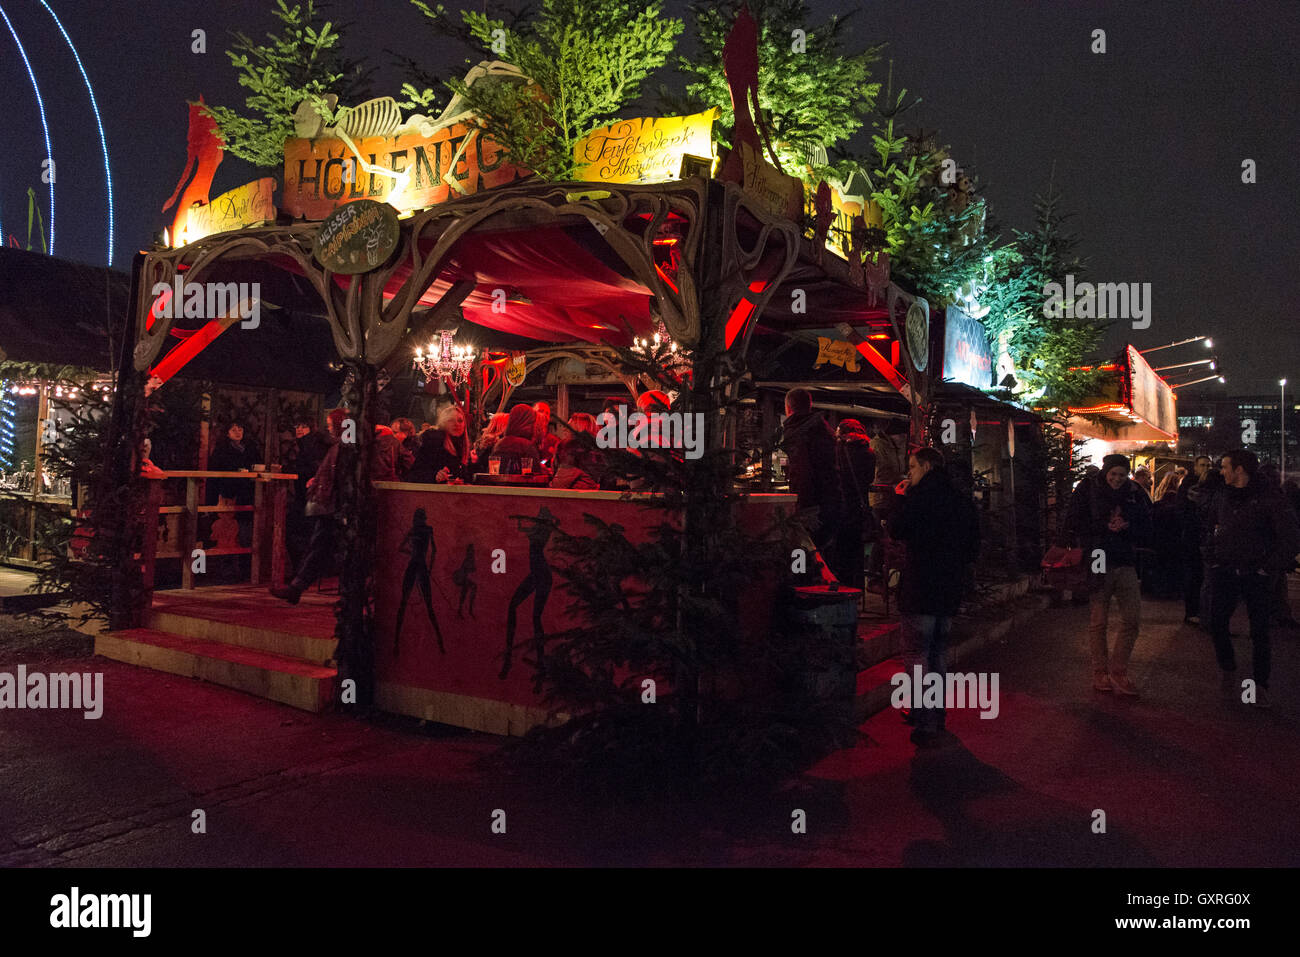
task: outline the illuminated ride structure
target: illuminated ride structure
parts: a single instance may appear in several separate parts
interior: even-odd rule
[[[48,253],[52,255],[56,253],[56,207],[55,198],[58,170],[49,121],[37,76],[37,67],[33,65],[19,32],[4,6],[0,3],[0,16],[15,46],[29,79],[41,121],[45,159],[41,165],[43,183],[48,186]],[[70,51],[88,95],[98,134],[104,166],[107,217],[106,262],[111,268],[113,257],[114,229],[114,204],[111,168],[105,133],[94,90],[77,48],[57,14],[46,0],[40,0],[41,5],[53,21],[55,27]],[[17,245],[16,240],[8,241],[2,223],[0,223],[0,245]]]

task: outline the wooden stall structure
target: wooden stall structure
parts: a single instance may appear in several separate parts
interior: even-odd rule
[[[316,139],[288,140],[281,204],[219,232],[174,230],[186,243],[141,253],[133,270],[131,351],[118,368],[114,476],[132,482],[129,451],[147,380],[169,381],[218,343],[234,343],[250,363],[278,362],[257,347],[249,317],[260,303],[263,331],[300,318],[292,349],[330,347],[342,377],[342,402],[356,426],[356,464],[339,486],[336,515],[346,540],[336,609],[304,593],[294,628],[265,614],[275,600],[250,584],[233,591],[195,588],[181,611],[133,604],[126,572],[104,653],[222,680],[314,708],[328,699],[333,681],[354,679],[361,702],[462,725],[515,734],[541,719],[518,658],[505,655],[506,616],[530,605],[530,626],[515,621],[514,655],[563,623],[566,612],[538,595],[555,557],[518,523],[547,511],[569,527],[588,512],[614,518],[633,532],[646,521],[635,502],[599,492],[373,484],[368,473],[385,380],[410,367],[415,352],[437,334],[481,352],[468,378],[486,412],[504,405],[517,385],[548,379],[564,412],[570,387],[602,368],[634,394],[645,384],[620,366],[619,351],[659,331],[681,351],[680,407],[702,417],[708,450],[736,449],[742,424],[726,411],[748,387],[747,354],[756,330],[796,281],[816,291],[827,309],[849,291],[856,296],[839,310],[853,337],[861,296],[878,297],[891,316],[901,293],[888,285],[888,257],[860,248],[868,210],[822,185],[811,202],[799,180],[766,162],[754,131],[720,163],[684,153],[653,157],[659,175],[632,184],[588,166],[584,182],[548,182],[504,163],[500,149],[466,126],[417,133],[395,119],[392,130],[351,143],[325,130]],[[919,381],[868,336],[854,345],[858,355],[920,414]],[[231,289],[217,310],[167,308],[182,288]],[[480,590],[474,614],[465,617],[461,591],[472,577]],[[789,508],[790,497],[751,498],[746,508]],[[707,151],[712,114],[674,120],[702,130]],[[432,629],[453,615],[450,586],[455,586],[456,631]],[[278,370],[266,367],[262,385],[276,385]],[[124,544],[123,569],[139,561]],[[772,596],[756,595],[749,604],[759,609]],[[503,572],[491,567],[499,549]]]

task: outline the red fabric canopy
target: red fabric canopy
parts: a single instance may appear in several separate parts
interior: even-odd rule
[[[553,226],[527,230],[470,234],[459,241],[419,303],[434,306],[454,283],[471,279],[476,285],[462,306],[465,317],[474,323],[505,333],[551,342],[585,341],[629,345],[632,337],[651,335],[650,291],[635,280],[621,274],[591,251],[605,242],[591,229],[592,248],[579,240],[584,229]],[[393,273],[384,297],[391,298],[412,273],[405,261]],[[351,276],[335,275],[335,281],[343,290],[350,286]],[[290,259],[278,263],[295,272],[302,272]],[[426,255],[437,240],[421,244]],[[624,329],[623,319],[633,328],[630,336]],[[504,290],[504,303],[496,290]]]

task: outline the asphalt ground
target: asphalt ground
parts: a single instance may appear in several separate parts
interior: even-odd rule
[[[84,635],[0,616],[0,670],[103,672],[105,707],[98,721],[61,710],[0,710],[0,866],[579,866],[583,865],[796,866],[1274,867],[1300,864],[1300,637],[1275,628],[1271,711],[1223,698],[1208,635],[1183,623],[1180,603],[1147,600],[1130,674],[1142,694],[1135,699],[1093,692],[1086,648],[1087,605],[1052,608],[959,667],[999,677],[998,716],[984,720],[975,709],[951,711],[941,746],[917,750],[897,712],[889,709],[865,722],[858,746],[833,754],[774,793],[718,793],[690,804],[665,798],[613,805],[541,780],[506,778],[481,763],[501,745],[496,737],[394,718],[366,720],[347,714],[312,715],[214,685],[91,657]],[[1250,675],[1244,611],[1233,621],[1242,678]],[[195,833],[195,811],[202,811],[206,831]]]

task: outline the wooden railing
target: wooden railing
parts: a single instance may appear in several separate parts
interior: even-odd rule
[[[155,577],[155,563],[160,560],[181,560],[181,588],[195,588],[194,558],[200,515],[252,513],[251,546],[204,547],[204,557],[247,554],[251,556],[249,584],[260,585],[267,580],[276,587],[284,584],[288,567],[285,533],[289,483],[298,477],[294,474],[267,472],[173,471],[151,475],[150,497],[146,512],[147,529],[141,558],[146,589],[152,594]],[[253,505],[200,505],[200,484],[210,478],[253,482]],[[173,547],[160,550],[157,529],[159,516],[180,515]],[[163,505],[165,481],[185,479],[185,505]],[[269,576],[263,571],[269,565]]]

